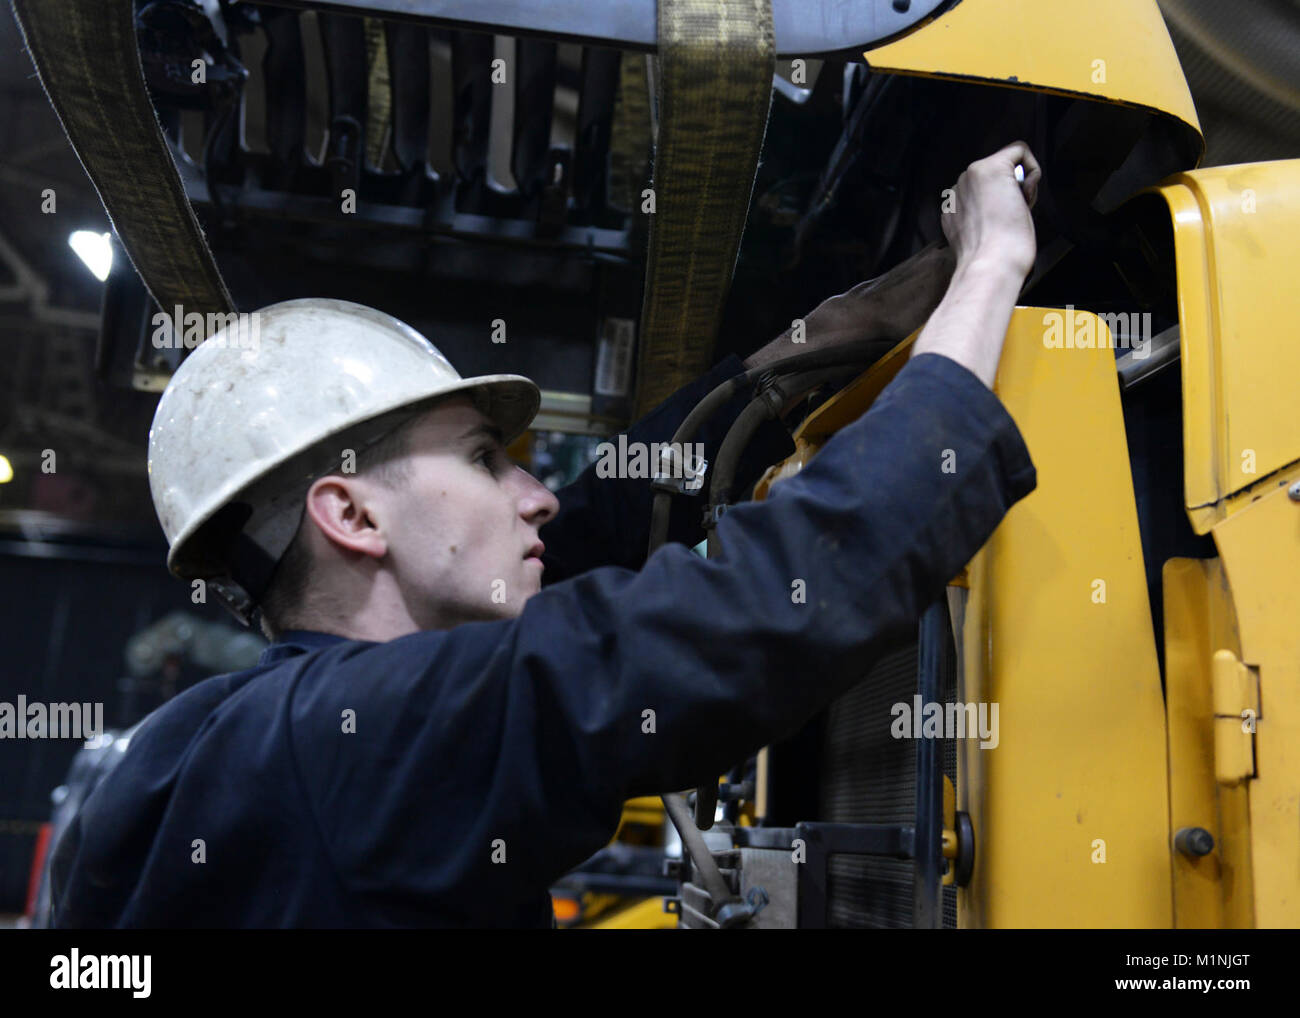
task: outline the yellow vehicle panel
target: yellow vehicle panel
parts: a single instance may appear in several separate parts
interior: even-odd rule
[[[1253,875],[1253,909],[1255,926],[1300,928],[1300,626],[1297,622],[1295,580],[1300,573],[1300,503],[1290,498],[1285,487],[1275,486],[1214,526],[1213,534],[1221,555],[1234,606],[1240,640],[1240,665],[1255,689],[1225,709],[1216,704],[1216,726],[1235,728],[1235,737],[1246,746],[1247,761],[1253,747],[1253,775],[1242,783],[1249,796],[1250,869]],[[1254,733],[1242,733],[1245,709],[1255,710]],[[1281,481],[1288,485],[1300,479],[1300,469],[1293,467]]]
[[[955,80],[975,80],[1003,86],[1085,97],[1153,110],[1178,122],[1190,136],[1191,148],[1199,154],[1204,150],[1200,126],[1188,86],[1156,0],[989,0],[964,0],[944,14],[894,42],[868,50],[863,56],[873,70]]]
[[[999,704],[1000,736],[997,747],[982,750],[974,739],[959,746],[957,808],[971,813],[977,845],[974,878],[957,896],[962,927],[1163,927],[1173,923],[1165,718],[1113,348],[1105,322],[1092,322],[1102,345],[1089,348],[1050,348],[1046,341],[1050,309],[1018,307],[1012,316],[995,388],[1023,435],[1038,472],[1038,488],[1012,509],[968,568],[958,699]],[[764,478],[755,496],[798,470],[835,431],[860,415],[907,360],[911,338],[807,419],[795,435],[796,453]]]
[[[1277,472],[1300,459],[1300,418],[1295,414],[1294,380],[1300,376],[1300,294],[1292,278],[1300,257],[1300,159],[1204,169],[1174,176],[1154,190],[1166,200],[1172,217],[1178,286],[1184,420],[1186,506],[1194,529],[1201,534],[1278,482]]]
[[[1169,734],[1170,832],[1197,826],[1209,831],[1215,839],[1213,852],[1201,857],[1173,853],[1174,925],[1179,928],[1244,928],[1254,925],[1248,788],[1216,782],[1216,745],[1213,664],[1214,655],[1225,651],[1239,656],[1239,643],[1231,596],[1220,559],[1173,558],[1163,565],[1167,713]]]

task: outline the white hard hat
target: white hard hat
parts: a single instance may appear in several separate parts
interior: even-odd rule
[[[347,446],[357,453],[435,400],[464,391],[499,428],[507,445],[528,427],[541,405],[538,387],[524,376],[501,374],[464,378],[428,339],[398,319],[363,305],[335,299],[305,298],[270,305],[213,334],[181,363],[160,399],[149,435],[148,469],[154,505],[169,544],[168,567],[177,577],[209,579],[221,601],[247,624],[269,576],[298,529],[307,486],[314,477],[339,466]]]

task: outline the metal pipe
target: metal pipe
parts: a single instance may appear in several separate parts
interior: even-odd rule
[[[724,903],[735,899],[700,832],[696,827],[684,797],[677,793],[669,793],[662,796],[666,811],[678,832],[685,852],[689,854],[701,881],[713,901],[715,914]]]

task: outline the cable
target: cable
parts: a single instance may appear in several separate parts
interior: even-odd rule
[[[678,448],[684,448],[707,419],[730,400],[739,391],[756,380],[765,388],[776,385],[780,375],[794,370],[832,367],[865,366],[877,360],[882,353],[894,344],[890,341],[872,339],[840,344],[834,347],[810,351],[782,358],[769,364],[748,369],[719,384],[694,407],[672,438],[672,443]],[[653,501],[647,556],[653,553],[667,541],[670,520],[671,492],[657,490]]]

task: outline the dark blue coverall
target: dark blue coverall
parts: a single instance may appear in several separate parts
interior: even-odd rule
[[[118,767],[103,780],[56,848],[52,871],[56,927],[198,927],[552,926],[548,886],[609,842],[625,799],[709,782],[763,745],[789,735],[859,680],[880,649],[908,636],[921,614],[986,541],[1009,508],[1037,485],[1024,441],[1001,403],[973,374],[934,353],[912,358],[867,414],[837,434],[799,475],[775,485],[767,501],[737,505],[719,521],[723,557],[707,561],[687,547],[701,540],[699,499],[677,499],[670,543],[646,560],[651,494],[648,481],[597,479],[592,468],[562,492],[560,514],[544,527],[547,584],[515,619],[470,623],[375,644],[296,630],[268,648],[255,668],[206,680],[176,696],[143,723]],[[671,397],[629,431],[628,441],[667,442],[698,398],[743,367],[734,355]],[[793,447],[783,426],[767,423],[737,473],[744,486]],[[735,398],[700,437],[710,461],[747,396]],[[653,735],[642,730],[645,710],[655,711]],[[355,712],[355,732],[344,732],[346,711]],[[940,469],[950,448],[956,472]]]

